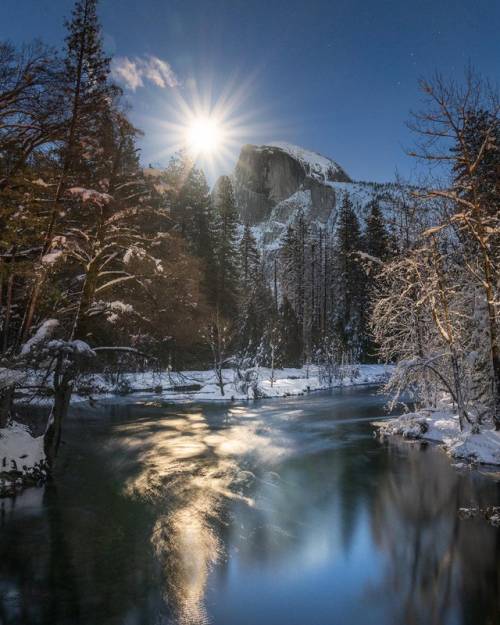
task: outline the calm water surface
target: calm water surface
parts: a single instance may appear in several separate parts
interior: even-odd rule
[[[491,625],[500,624],[500,532],[481,518],[459,520],[458,507],[500,505],[500,483],[475,472],[453,468],[438,448],[377,442],[368,421],[383,415],[383,399],[367,388],[235,406],[170,406],[147,400],[91,408],[79,406],[67,424],[56,483],[0,502],[0,625],[192,625],[202,623],[217,625]]]

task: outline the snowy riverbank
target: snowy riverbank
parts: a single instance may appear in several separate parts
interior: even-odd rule
[[[45,479],[46,475],[46,468],[43,441],[43,436],[33,437],[26,425],[15,422],[0,430],[0,497],[12,495],[28,484],[36,483]]]
[[[327,381],[323,379],[317,366],[305,368],[289,368],[272,371],[266,368],[253,369],[243,381],[232,368],[223,370],[224,394],[222,394],[213,371],[188,371],[180,373],[156,373],[150,372],[121,374],[118,380],[111,380],[100,374],[94,374],[82,380],[73,397],[73,402],[135,394],[157,394],[160,399],[176,403],[226,401],[244,401],[259,398],[298,396],[306,393],[335,387],[374,384],[383,384],[387,379],[389,369],[383,365],[357,365],[343,369],[343,376]],[[43,436],[33,437],[27,426],[15,422],[0,431],[0,497],[14,494],[25,485],[45,478],[45,457],[43,449]],[[37,398],[36,403],[50,403],[51,398]],[[89,391],[83,393],[85,386]]]
[[[449,410],[445,409],[431,410],[427,409],[412,413],[406,414],[396,418],[381,422],[373,422],[382,436],[400,436],[407,439],[421,439],[440,444],[454,460],[470,463],[500,465],[500,432],[494,431],[490,425],[483,425],[477,433],[470,431],[460,432],[458,420],[458,416]]]
[[[163,399],[174,402],[209,401],[244,401],[259,398],[287,397],[301,395],[311,391],[327,390],[331,388],[373,384],[378,385],[385,383],[389,374],[390,366],[378,365],[357,365],[345,369],[342,377],[335,377],[330,381],[323,378],[318,367],[314,365],[302,368],[287,368],[274,370],[274,380],[271,369],[262,367],[252,370],[249,380],[241,380],[234,369],[223,369],[224,393],[223,395],[213,370],[203,371],[187,371],[179,373],[160,372],[126,373],[121,375],[118,382],[113,382],[101,375],[94,375],[84,383],[96,390],[91,397],[122,395],[137,393],[156,393]],[[89,398],[76,390],[73,401],[81,401]]]

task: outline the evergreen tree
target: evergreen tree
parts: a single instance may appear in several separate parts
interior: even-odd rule
[[[195,257],[199,259],[202,272],[202,283],[208,302],[215,306],[217,285],[213,278],[216,273],[215,242],[216,236],[213,209],[208,184],[203,171],[195,167],[188,159],[185,163],[181,184],[173,203],[175,209],[173,215],[182,235],[187,242],[188,248]]]
[[[210,210],[210,191],[203,171],[197,168],[189,160],[184,162],[183,172],[181,180],[172,204],[172,216],[181,234],[185,238],[192,253],[199,258],[207,258],[207,248],[211,243],[209,239],[210,232],[209,228]]]
[[[285,295],[280,310],[281,351],[282,357],[282,361],[285,366],[299,367],[302,363],[303,346],[302,341],[302,327],[290,302]]]
[[[303,360],[311,356],[311,337],[313,309],[312,302],[313,282],[311,262],[311,256],[312,248],[310,238],[310,230],[302,210],[299,210],[292,225],[288,226],[280,253],[282,269],[282,284],[285,295],[292,306],[299,322],[302,327]]]
[[[300,259],[298,237],[295,229],[293,225],[289,225],[283,239],[282,245],[280,249],[281,283],[285,294],[290,304],[297,310],[300,306],[298,291],[298,285],[300,278]]]
[[[249,291],[261,264],[260,255],[258,250],[256,241],[249,224],[245,224],[243,234],[239,245],[240,255],[241,279],[241,286],[243,293],[243,300]]]
[[[359,223],[350,198],[345,194],[339,213],[334,250],[335,257],[334,261],[335,279],[334,286],[335,308],[333,312],[333,327],[345,352],[357,358],[363,350],[366,336],[365,329],[365,275],[360,263],[358,252],[362,250],[363,246]]]
[[[248,224],[246,224],[239,245],[239,253],[240,277],[239,328],[238,351],[254,359],[262,345],[266,324],[272,314],[273,302],[272,294],[265,275],[264,268],[257,246],[256,241]]]
[[[257,267],[252,277],[252,282],[250,289],[245,298],[242,302],[240,312],[240,336],[238,341],[240,353],[246,353],[250,358],[254,358],[260,353],[263,357],[267,351],[265,343],[266,339],[266,334],[270,321],[276,317],[276,313],[272,293],[264,273],[264,266]]]
[[[70,20],[66,21],[67,36],[62,83],[68,104],[67,131],[66,139],[61,148],[61,160],[62,170],[56,196],[64,192],[73,177],[77,183],[82,171],[88,168],[91,163],[88,153],[104,140],[100,133],[102,129],[101,118],[120,94],[120,90],[109,82],[110,60],[103,52],[101,28],[97,15],[97,0],[77,0]]]
[[[189,252],[198,259],[202,273],[203,290],[209,303],[215,306],[216,300],[216,282],[214,278],[216,273],[214,244],[215,245],[214,217],[209,188],[203,171],[195,166],[193,162],[185,152],[179,152],[171,158],[166,169],[162,171],[151,168],[145,170],[146,175],[152,182],[152,191],[155,198],[154,202],[159,209],[168,207],[169,213],[169,220],[161,227],[165,231],[172,230],[180,234],[182,238],[186,241]]]
[[[214,243],[216,270],[216,305],[221,314],[231,320],[236,318],[238,310],[238,300],[240,269],[238,259],[238,214],[235,203],[234,194],[230,177],[222,176],[219,180],[214,195]]]
[[[378,259],[383,262],[389,258],[390,254],[391,243],[386,228],[378,202],[375,201],[371,203],[370,212],[366,220],[366,232],[365,236],[366,248],[366,252],[371,256]]]
[[[394,254],[394,240],[389,236],[377,201],[373,201],[371,205],[370,213],[366,219],[365,250],[368,255],[364,262],[366,274],[365,278],[366,282],[366,308],[369,313],[376,297],[376,282],[384,263],[388,261]],[[378,351],[378,347],[373,341],[372,334],[368,330],[364,330],[365,338],[364,347],[365,357],[369,358],[373,358]]]

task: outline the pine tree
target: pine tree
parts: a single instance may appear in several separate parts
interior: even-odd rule
[[[310,239],[310,229],[302,210],[299,210],[293,222],[287,229],[280,252],[282,284],[285,295],[292,306],[299,322],[302,327],[302,334],[303,360],[310,358],[312,351],[313,304],[314,282],[313,275],[314,271],[312,258],[314,254],[314,243]]]
[[[107,294],[114,286],[134,279],[134,275],[123,266],[123,250],[132,245],[139,245],[151,240],[138,223],[136,206],[141,206],[141,217],[147,225],[146,214],[152,210],[147,204],[148,192],[140,168],[135,144],[136,130],[121,113],[108,109],[101,115],[99,130],[100,141],[93,150],[89,147],[87,154],[85,184],[81,193],[76,189],[71,190],[75,200],[70,213],[78,227],[67,232],[64,245],[68,255],[78,261],[83,258],[82,268],[84,279],[72,332],[74,336],[87,340],[87,322],[97,295],[105,300]]]
[[[302,342],[302,327],[292,306],[287,297],[285,295],[280,310],[281,353],[282,355],[282,361],[285,366],[297,367],[302,364],[303,345]]]
[[[249,224],[245,224],[243,234],[239,245],[241,274],[241,287],[243,294],[243,299],[245,298],[245,294],[249,293],[252,284],[259,269],[261,262],[260,255],[258,250],[256,241]]]
[[[333,312],[333,323],[335,331],[345,351],[352,356],[358,357],[364,348],[365,336],[365,276],[359,260],[358,252],[362,250],[363,246],[359,223],[351,201],[346,194],[339,212],[334,251],[335,256],[334,261],[335,280],[334,287],[335,308]]]
[[[271,292],[264,273],[264,269],[257,246],[256,241],[248,224],[246,224],[239,245],[240,286],[239,317],[238,325],[239,329],[238,350],[240,354],[245,354],[245,357],[255,358],[263,338],[265,326],[273,305]]]
[[[70,20],[66,21],[67,34],[62,83],[68,103],[67,134],[61,149],[61,163],[62,169],[56,193],[55,204],[60,200],[69,183],[78,182],[81,175],[90,166],[89,151],[95,150],[97,145],[102,144],[103,138],[100,133],[102,129],[102,119],[116,98],[121,92],[117,87],[109,83],[110,59],[103,53],[101,28],[97,15],[97,0],[77,0]],[[47,235],[48,240],[51,234],[51,222]]]
[[[370,212],[366,220],[366,232],[365,236],[366,246],[366,251],[369,255],[382,261],[386,261],[390,255],[390,241],[378,202],[375,201],[371,203]]]
[[[208,239],[209,233],[210,191],[203,171],[194,166],[189,160],[184,160],[182,170],[181,180],[172,202],[172,216],[181,234],[187,242],[192,253],[199,258],[205,258],[207,254],[207,246],[211,245]]]
[[[371,205],[370,213],[366,219],[365,250],[368,255],[364,262],[366,274],[365,278],[366,282],[366,310],[370,312],[376,297],[376,282],[384,263],[388,261],[394,253],[394,242],[390,237],[386,229],[384,221],[377,201],[373,201]],[[363,349],[366,358],[374,358],[378,351],[378,347],[374,342],[371,333],[366,329],[364,329],[365,340]],[[365,323],[365,316],[363,316],[363,323]]]
[[[295,309],[299,309],[301,304],[299,301],[298,289],[298,285],[300,278],[300,263],[299,244],[297,234],[293,225],[289,225],[285,234],[279,254],[280,258],[281,274],[281,283],[285,294],[289,302]]]
[[[163,172],[150,168],[144,171],[153,183],[153,193],[156,197],[155,202],[159,208],[169,208],[169,221],[164,225],[163,230],[172,230],[180,234],[187,244],[189,252],[199,260],[202,273],[203,290],[209,303],[215,306],[216,302],[216,282],[214,278],[216,273],[215,252],[215,234],[214,213],[208,185],[203,171],[195,166],[192,160],[186,153],[181,151],[171,158],[167,167]]]
[[[251,277],[248,282],[248,289],[242,298],[240,306],[240,315],[238,348],[240,352],[254,359],[260,351],[262,357],[267,353],[266,332],[271,321],[276,318],[273,294],[266,278],[264,265],[262,263],[255,267]]]
[[[234,194],[230,177],[222,176],[219,180],[214,196],[214,225],[216,276],[216,283],[217,293],[216,300],[218,309],[224,317],[232,320],[236,318],[238,309],[238,300],[240,269],[238,259],[238,214],[235,203]]]

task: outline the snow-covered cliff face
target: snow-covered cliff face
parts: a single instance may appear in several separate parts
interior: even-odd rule
[[[366,216],[368,204],[376,198],[384,211],[389,212],[394,199],[394,185],[388,184],[353,182],[343,168],[334,161],[321,155],[290,144],[276,143],[262,146],[247,145],[242,148],[233,176],[235,196],[242,222],[250,224],[256,237],[264,249],[271,250],[279,246],[279,242],[287,227],[294,219],[299,210],[303,211],[313,230],[320,227],[330,229],[334,228],[339,206],[345,193],[350,196],[361,220]]]
[[[297,191],[309,191],[313,216],[325,219],[334,201],[334,194],[328,184],[334,181],[349,182],[350,178],[336,163],[320,155],[286,144],[275,144],[262,146],[245,145],[242,149],[234,174],[236,200],[240,208],[242,220],[252,225],[256,225],[268,219],[276,205],[291,198]]]

